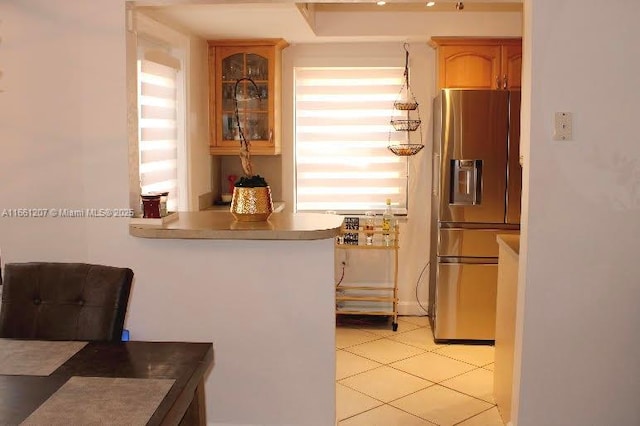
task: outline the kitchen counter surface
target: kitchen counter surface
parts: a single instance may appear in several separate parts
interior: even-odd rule
[[[206,210],[195,212],[180,212],[177,220],[161,225],[153,226],[138,224],[129,224],[129,231],[130,235],[143,238],[170,239],[209,239],[232,240],[309,240],[328,239],[337,236],[343,221],[343,216],[317,213],[276,213],[271,215],[267,221],[261,222],[237,222],[229,211]]]

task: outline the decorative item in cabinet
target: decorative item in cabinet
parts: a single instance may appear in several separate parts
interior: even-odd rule
[[[209,52],[210,84],[209,94],[210,114],[210,154],[215,155],[238,155],[240,151],[238,128],[235,110],[236,103],[242,104],[238,118],[247,138],[251,141],[251,154],[256,155],[280,155],[281,121],[281,52],[288,44],[282,39],[257,39],[253,40],[208,40]]]
[[[404,43],[405,55],[404,83],[394,104],[394,111],[400,111],[405,115],[400,118],[394,114],[390,122],[396,132],[406,132],[401,136],[405,141],[396,140],[398,135],[389,131],[388,145],[388,149],[394,154],[398,156],[411,156],[416,154],[423,148],[421,131],[419,131],[421,123],[419,112],[418,104],[411,90],[409,83],[409,57],[408,44]]]
[[[392,330],[397,332],[398,324],[397,320],[398,314],[398,267],[399,233],[398,225],[394,224],[389,231],[377,225],[372,229],[364,229],[360,224],[359,218],[346,217],[341,231],[341,235],[336,239],[335,249],[353,250],[351,249],[384,250],[392,253],[393,280],[390,284],[381,286],[370,284],[357,285],[343,284],[341,279],[336,285],[336,315],[366,315],[387,316],[392,318]],[[364,236],[358,237],[359,234],[373,234],[373,241],[369,244]],[[355,235],[355,238],[347,240],[347,235]]]

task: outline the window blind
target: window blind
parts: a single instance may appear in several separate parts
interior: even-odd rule
[[[178,191],[177,102],[177,78],[180,67],[179,60],[161,51],[152,51],[145,53],[144,58],[138,61],[138,80],[139,90],[138,97],[139,125],[140,177],[141,193],[168,191],[167,210],[172,211],[177,211],[179,195]]]
[[[367,210],[380,211],[384,209],[386,199],[390,198],[395,211],[406,211],[407,197],[407,159],[395,156],[386,148],[389,142],[402,142],[406,136],[401,132],[394,132],[389,120],[395,115],[393,105],[403,84],[403,69],[395,67],[381,68],[306,68],[295,68],[295,129],[296,211],[335,211],[339,213],[360,213]]]

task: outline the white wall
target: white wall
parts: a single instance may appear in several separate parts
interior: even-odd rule
[[[328,11],[316,13],[316,32],[319,37],[317,42],[327,42],[336,41],[343,37],[359,37],[369,42],[373,41],[377,42],[401,38],[408,41],[426,41],[432,36],[520,36],[522,32],[522,14],[518,12],[502,12],[498,13],[482,12],[431,12],[427,13],[405,12],[343,12]]]
[[[640,149],[637,124],[640,110],[636,95],[640,92],[640,60],[637,54],[639,4],[632,0],[621,0],[608,5],[592,0],[526,0],[525,67],[529,66],[523,85],[530,85],[530,93],[525,93],[523,115],[530,114],[530,122],[523,126],[525,149],[525,204],[529,212],[524,226],[522,254],[526,261],[520,270],[521,285],[526,284],[520,297],[520,344],[516,349],[521,356],[520,391],[515,407],[514,417],[518,426],[593,425],[639,425],[640,419],[637,397],[640,393],[640,308],[640,287],[636,271],[640,249]],[[554,111],[573,112],[573,140],[565,142],[552,141]]]

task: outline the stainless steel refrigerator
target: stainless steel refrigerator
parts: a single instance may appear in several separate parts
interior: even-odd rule
[[[521,172],[519,161],[520,115],[520,91],[463,90],[443,89],[434,100],[433,179],[432,202],[430,284],[429,289],[429,314],[435,341],[462,340],[494,340],[496,300],[498,249],[496,238],[497,234],[519,232],[520,214]]]

